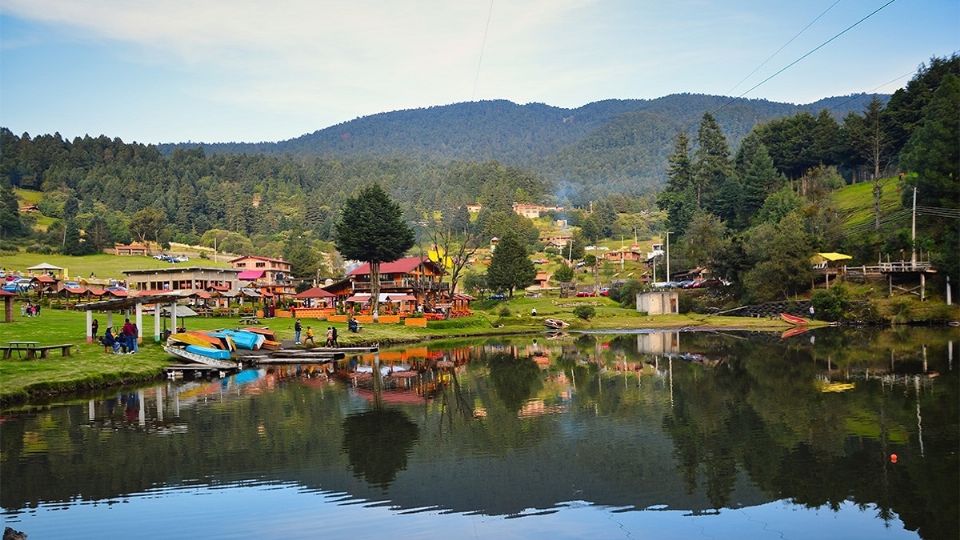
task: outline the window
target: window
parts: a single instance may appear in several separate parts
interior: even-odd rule
[[[266,267],[266,263],[264,262],[257,262],[256,264],[256,268],[264,268]]]

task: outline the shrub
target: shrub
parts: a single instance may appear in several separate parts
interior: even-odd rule
[[[573,313],[576,317],[584,320],[588,320],[594,317],[596,313],[594,307],[587,305],[579,305],[574,308]]]
[[[499,316],[502,317],[509,317],[511,316],[511,312],[509,308],[505,306],[499,311]]]
[[[831,289],[815,291],[810,299],[815,312],[815,317],[823,320],[832,321],[838,321],[842,319],[847,308],[848,302],[847,293],[844,287],[838,285]]]

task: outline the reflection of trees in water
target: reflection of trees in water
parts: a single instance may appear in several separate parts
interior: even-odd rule
[[[347,454],[351,469],[358,478],[363,478],[369,483],[386,489],[395,478],[398,472],[406,468],[408,456],[419,436],[418,426],[407,418],[403,412],[392,409],[376,409],[349,416],[343,421],[343,449]]]
[[[530,358],[516,358],[511,355],[503,353],[497,353],[485,356],[490,369],[490,379],[499,398],[508,410],[515,413],[542,387],[541,373],[539,367]]]

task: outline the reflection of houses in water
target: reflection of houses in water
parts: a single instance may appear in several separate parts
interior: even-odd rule
[[[637,352],[647,354],[680,354],[680,332],[655,332],[653,333],[642,333],[637,335]]]

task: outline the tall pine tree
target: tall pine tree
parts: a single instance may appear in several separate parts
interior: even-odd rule
[[[686,228],[697,206],[696,195],[693,186],[693,168],[690,157],[689,139],[685,132],[680,132],[676,138],[673,151],[668,160],[668,179],[666,187],[657,197],[657,204],[660,209],[667,212],[669,228],[680,236]]]
[[[695,154],[693,182],[696,196],[697,206],[725,218],[730,211],[730,205],[736,203],[736,186],[730,182],[735,182],[735,176],[730,159],[730,151],[725,137],[715,119],[710,113],[704,113],[698,132],[698,148]]]
[[[487,274],[487,283],[492,290],[503,291],[508,291],[511,298],[515,289],[521,289],[533,284],[536,273],[535,267],[529,258],[525,246],[514,235],[509,235],[500,239],[492,258]]]

